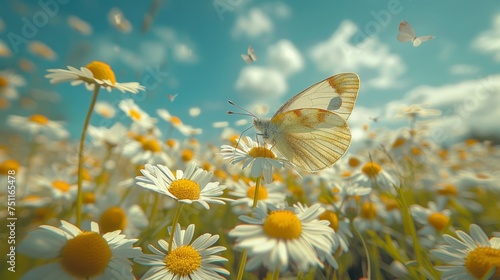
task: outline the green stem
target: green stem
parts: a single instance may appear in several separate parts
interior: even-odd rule
[[[279,278],[280,273],[279,266],[280,265],[278,265],[275,270],[273,274],[273,280],[278,280]]]
[[[171,251],[172,245],[175,232],[175,230],[176,224],[177,224],[180,217],[181,211],[184,204],[185,203],[182,203],[178,202],[176,213],[172,222],[171,230],[170,235],[168,250],[169,254]]]
[[[150,219],[149,219],[151,224],[154,224],[154,222],[156,218],[158,210],[159,203],[160,199],[159,198],[160,194],[155,192],[151,193],[154,195],[154,202],[152,207]],[[175,226],[175,224],[172,225]]]
[[[257,207],[258,199],[259,190],[261,182],[261,177],[259,176],[256,180],[256,182],[254,196],[252,208],[253,208]]]
[[[237,280],[242,280],[245,266],[247,258],[247,251],[245,248],[242,252],[241,261],[239,267],[238,275],[237,276]]]
[[[92,98],[87,114],[81,136],[78,154],[78,178],[77,182],[78,186],[77,195],[76,220],[76,227],[81,228],[82,213],[83,195],[82,191],[83,175],[83,155],[85,139],[87,130],[90,120],[99,92],[100,86],[94,84],[94,89]]]
[[[367,277],[368,279],[372,279],[371,276],[371,260],[369,251],[365,241],[363,237],[356,227],[353,222],[351,222],[352,226],[352,227],[355,232],[359,237],[361,241],[366,255],[367,261]]]
[[[247,251],[245,248],[242,252],[241,260],[240,262],[239,269],[237,277],[237,280],[241,280],[243,276],[245,266],[247,258]],[[258,200],[259,189],[261,184],[261,176],[259,176],[256,180],[256,182],[254,196],[252,208],[254,208],[257,206]]]

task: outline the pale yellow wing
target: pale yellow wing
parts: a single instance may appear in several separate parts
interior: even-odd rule
[[[271,123],[279,126],[279,131],[269,136],[270,140],[275,144],[275,148],[286,158],[293,163],[311,172],[318,171],[331,166],[344,155],[350,145],[351,139],[351,134],[345,120],[337,114],[326,110],[310,108],[305,109],[299,109],[285,112],[276,116],[271,119]]]
[[[328,78],[313,85],[295,96],[289,100],[282,106],[278,110],[275,114],[275,116],[288,111],[305,108],[314,108],[332,111],[340,115],[343,119],[347,120],[354,107],[358,94],[360,82],[357,74],[353,73],[342,73]]]

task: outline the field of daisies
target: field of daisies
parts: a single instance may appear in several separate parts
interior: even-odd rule
[[[238,132],[222,134],[220,143],[200,143],[194,136],[202,131],[187,125],[164,109],[147,113],[130,99],[121,101],[118,107],[133,121],[130,126],[118,122],[100,126],[89,125],[92,115],[106,116],[107,108],[98,105],[99,93],[109,91],[113,94],[144,91],[142,84],[117,82],[113,71],[105,62],[95,61],[81,68],[49,69],[45,77],[52,83],[68,83],[88,89],[90,106],[81,112],[86,115],[79,141],[68,141],[66,126],[39,113],[26,116],[10,115],[4,122],[17,131],[0,150],[0,166],[2,207],[0,217],[5,224],[0,232],[2,261],[0,279],[351,279],[500,279],[500,148],[488,142],[469,139],[444,148],[429,138],[422,120],[435,114],[433,110],[414,105],[400,112],[408,121],[407,127],[397,130],[373,130],[367,125],[364,132],[369,136],[359,149],[350,151],[333,166],[317,173],[308,173],[294,165],[250,132],[243,136]],[[13,95],[22,81],[15,74],[5,72],[0,75],[0,91]],[[170,124],[170,133],[158,130],[155,117]]]

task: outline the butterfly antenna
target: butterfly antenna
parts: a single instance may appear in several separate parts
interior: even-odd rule
[[[240,106],[234,103],[233,101],[229,100],[228,101],[229,104],[234,106],[240,109],[246,113],[239,113],[231,111],[227,111],[227,114],[231,114],[240,115],[250,116],[256,119],[258,119],[258,117],[256,115]]]
[[[238,140],[236,144],[235,148],[237,148],[239,145],[241,141],[243,134],[247,131],[253,127],[253,125],[243,130],[240,134],[238,138]],[[233,151],[233,157],[235,157],[235,151],[236,149]]]

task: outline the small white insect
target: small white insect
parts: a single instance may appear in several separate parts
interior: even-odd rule
[[[167,96],[171,103],[172,102],[173,102],[178,95],[179,94],[167,94]]]
[[[288,160],[310,172],[316,172],[331,166],[344,155],[351,143],[351,132],[346,122],[352,111],[359,92],[359,76],[354,73],[343,73],[328,78],[313,85],[296,95],[279,108],[271,119],[259,119],[250,113],[248,114],[254,116],[253,124],[265,141],[272,145]]]
[[[399,33],[397,37],[398,41],[402,42],[400,43],[405,43],[410,41],[412,42],[414,47],[417,47],[421,45],[421,43],[429,40],[435,38],[435,36],[421,36],[417,37],[413,28],[408,22],[404,21],[402,21],[399,26]]]
[[[249,53],[247,54],[241,54],[242,59],[248,64],[253,63],[251,62],[257,61],[257,56],[255,54],[254,50],[252,46],[249,46],[247,52]]]

